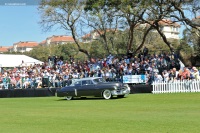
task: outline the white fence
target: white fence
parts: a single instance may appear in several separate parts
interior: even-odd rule
[[[166,81],[160,82],[153,82],[153,89],[152,93],[154,94],[159,93],[174,93],[189,92],[200,92],[200,81],[198,80],[185,80],[181,81],[179,80],[173,80],[175,81],[164,82]]]

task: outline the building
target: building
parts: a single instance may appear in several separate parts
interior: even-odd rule
[[[93,31],[83,36],[82,37],[82,42],[85,43],[89,43],[100,38],[100,37],[97,31]]]
[[[9,48],[11,47],[8,46],[0,46],[0,53],[2,53],[9,52]]]
[[[180,24],[177,23],[167,19],[164,19],[158,22],[158,23],[160,27],[160,30],[165,34],[166,38],[171,39],[181,39],[179,38],[180,30],[180,26],[181,28]],[[82,42],[85,43],[89,43],[100,38],[100,37],[99,33],[95,30],[83,36],[82,37]],[[150,25],[146,23],[144,24],[139,24],[139,27],[138,26],[137,24],[137,28],[142,28],[143,29]],[[119,31],[117,30],[111,29],[113,30],[108,29],[107,32],[114,31]],[[100,34],[102,34],[105,32],[101,31],[100,30]],[[151,30],[154,32],[156,32],[156,30]]]
[[[165,19],[159,22],[159,23],[161,31],[165,34],[166,38],[175,39],[180,39],[179,36],[180,30],[180,26],[181,28],[180,24],[172,22],[173,21]]]
[[[96,30],[94,30],[89,33],[81,37],[82,38],[82,42],[85,43],[89,43],[95,40],[97,40],[101,37],[100,36],[99,33],[101,34],[104,34],[105,31],[99,31],[99,32],[98,34],[98,31]],[[106,32],[116,32],[119,30],[111,29],[107,29]]]
[[[58,36],[53,35],[53,36],[46,38],[47,39],[43,41],[38,44],[44,46],[52,45],[55,44],[53,45],[65,44],[70,43],[74,43],[75,42],[72,36],[66,36],[62,35]]]
[[[181,28],[180,24],[177,23],[167,19],[164,19],[158,22],[158,23],[161,31],[163,32],[167,39],[181,39],[179,38],[180,30],[180,26]],[[148,24],[140,24],[140,28],[144,28],[145,27],[150,25]],[[155,32],[156,32],[156,30],[152,30]]]
[[[43,40],[43,41],[39,43],[39,45],[44,46],[46,45],[46,40]]]
[[[12,51],[15,52],[22,52],[20,53],[31,51],[34,47],[38,46],[38,43],[36,42],[30,41],[21,42],[21,41],[13,44],[13,48],[9,50],[12,52]]]

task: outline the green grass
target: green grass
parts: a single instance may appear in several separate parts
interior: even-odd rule
[[[183,93],[181,94],[133,94],[128,96],[127,98],[106,100],[102,99],[83,99],[68,101],[57,97],[23,98],[0,98],[0,132],[3,133],[71,133],[145,133],[195,133],[200,132],[200,93]]]

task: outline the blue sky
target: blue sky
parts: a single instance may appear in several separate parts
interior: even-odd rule
[[[15,43],[21,41],[35,41],[39,43],[40,42],[53,35],[70,35],[65,30],[57,29],[50,32],[43,32],[41,27],[38,22],[40,21],[40,15],[37,10],[38,6],[30,3],[27,3],[31,5],[21,6],[6,6],[1,4],[0,2],[0,46],[12,46],[14,42]],[[182,26],[181,31],[182,33],[183,28]]]
[[[67,35],[67,32],[63,30],[58,29],[50,32],[43,32],[41,27],[38,23],[40,19],[40,14],[38,14],[37,6],[31,5],[27,6],[0,6],[0,46],[12,46],[14,42],[15,43],[21,41],[33,41],[40,42],[53,35]]]

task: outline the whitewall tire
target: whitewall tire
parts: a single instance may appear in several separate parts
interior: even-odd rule
[[[72,100],[73,97],[71,96],[66,96],[65,99],[68,100]]]
[[[103,98],[105,99],[109,99],[113,96],[112,95],[110,90],[104,90],[103,94]]]

